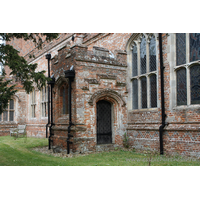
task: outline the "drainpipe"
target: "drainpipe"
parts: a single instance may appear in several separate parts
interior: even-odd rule
[[[70,147],[69,147],[72,142],[70,140],[71,136],[72,137],[74,136],[70,134],[72,124],[73,126],[74,124],[72,123],[71,116],[71,82],[75,81],[74,80],[75,74],[75,70],[74,72],[73,65],[70,69],[70,70],[65,71],[65,78],[68,78],[69,80],[69,85],[68,96],[68,100],[69,116],[69,122],[68,131],[67,146],[67,154],[71,153],[70,152]]]
[[[49,145],[49,150],[51,148],[50,143],[52,141],[51,138],[52,134],[53,136],[52,131],[52,126],[54,125],[53,120],[53,88],[55,83],[55,79],[52,75],[51,80],[49,83],[51,86],[51,122],[50,125],[51,123],[50,128]]]
[[[46,139],[48,136],[48,127],[50,123],[50,82],[48,82],[48,123],[46,125]],[[46,54],[46,58],[48,61],[48,76],[50,79],[50,64],[51,54],[49,53],[50,54]],[[49,150],[50,148],[50,138],[51,134],[49,137]]]
[[[162,42],[162,33],[159,33],[159,45],[160,61],[160,74],[161,90],[161,104],[162,120],[162,124],[159,128],[159,132],[160,144],[160,155],[163,155],[163,130],[166,124],[165,123],[165,119],[166,115],[165,113],[164,96],[164,72],[163,59]]]

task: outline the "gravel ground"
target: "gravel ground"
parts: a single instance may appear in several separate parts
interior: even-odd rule
[[[95,152],[79,153],[73,153],[67,154],[67,151],[61,152],[57,153],[59,152],[56,152],[52,149],[50,149],[49,151],[48,146],[44,147],[38,147],[31,149],[38,152],[42,152],[40,153],[50,155],[57,157],[76,157],[88,155],[92,153],[94,154],[98,153],[102,153],[100,152]],[[128,151],[132,151],[132,149],[120,148],[120,150]],[[112,151],[117,151],[115,150],[109,150]]]
[[[63,152],[57,153],[59,152],[54,152],[53,148],[52,150],[51,148],[49,151],[48,146],[46,147],[38,147],[31,149],[38,152],[39,152],[43,154],[51,155],[55,157],[73,157],[84,156],[89,154],[91,153],[81,153],[83,154],[73,153],[67,154],[67,152]]]

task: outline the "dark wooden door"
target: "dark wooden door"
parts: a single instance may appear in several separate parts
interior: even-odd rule
[[[111,116],[111,104],[109,102],[102,100],[98,102],[97,103],[97,144],[107,144],[112,143],[112,133]]]

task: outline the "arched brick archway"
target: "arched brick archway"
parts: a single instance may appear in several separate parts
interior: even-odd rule
[[[126,104],[122,97],[119,93],[114,90],[110,89],[102,89],[104,90],[100,90],[98,91],[93,94],[88,102],[91,106],[96,102],[103,98],[104,99],[108,98],[109,99],[112,101],[115,101],[122,106],[125,106]]]
[[[94,133],[97,137],[98,131],[98,124],[97,120],[98,116],[98,102],[109,102],[111,109],[110,107],[111,117],[111,123],[110,121],[112,135],[111,138],[110,142],[106,142],[104,143],[122,144],[122,131],[124,134],[125,130],[124,124],[125,124],[124,120],[126,120],[126,104],[122,96],[117,92],[113,90],[109,89],[102,89],[104,90],[100,90],[93,94],[88,102],[90,106],[93,106],[93,110],[95,114],[94,117]],[[98,140],[96,136],[96,142],[98,145]],[[121,116],[125,116],[124,118]]]

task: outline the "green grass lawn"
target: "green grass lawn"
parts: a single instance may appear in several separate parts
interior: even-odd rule
[[[81,156],[75,157],[66,157],[64,158],[60,157],[56,157],[49,155],[43,154],[39,152],[34,151],[32,148],[39,146],[47,146],[49,141],[45,138],[40,139],[38,138],[19,138],[15,140],[14,137],[6,136],[2,136],[0,139],[0,166],[148,166],[148,161],[149,155],[133,152],[135,151],[128,151],[120,150],[111,152],[107,152],[97,153]],[[157,155],[152,158],[151,163],[152,166],[200,166],[200,160],[192,158],[183,158],[179,156],[173,157],[169,157],[161,156]]]

